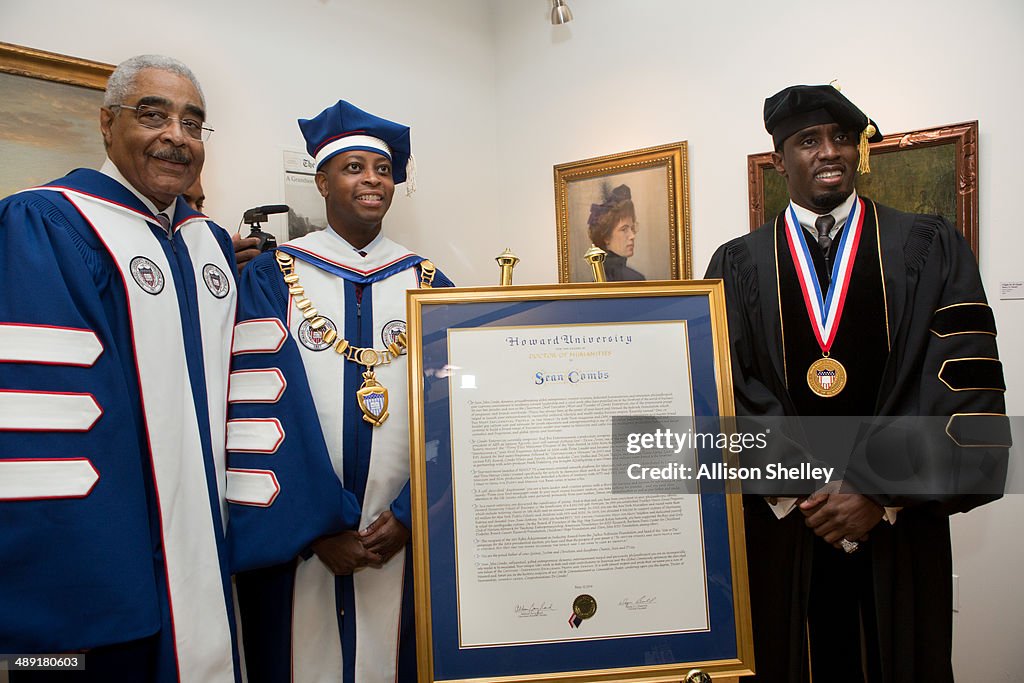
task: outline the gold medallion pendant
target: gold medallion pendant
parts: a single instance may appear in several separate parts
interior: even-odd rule
[[[366,367],[362,375],[364,382],[356,393],[357,402],[363,414],[363,419],[374,427],[380,427],[388,418],[388,391],[375,377],[374,368],[381,365],[387,365],[406,353],[408,345],[404,321],[392,321],[384,330],[390,342],[384,350],[352,346],[349,341],[339,336],[334,323],[320,314],[309,299],[294,270],[294,256],[283,250],[276,250],[276,260],[291,298],[305,320],[298,330],[304,346],[313,351],[322,351],[332,348],[339,357]],[[431,262],[424,260],[419,263],[421,271],[420,288],[430,288],[437,271]]]
[[[388,390],[376,380],[372,368],[363,373],[364,381],[357,393],[358,404],[363,413],[363,419],[375,427],[381,426],[389,417],[388,406]]]
[[[813,362],[807,372],[807,383],[812,392],[824,398],[828,398],[838,395],[846,385],[847,379],[847,372],[841,363],[829,357],[824,357]]]

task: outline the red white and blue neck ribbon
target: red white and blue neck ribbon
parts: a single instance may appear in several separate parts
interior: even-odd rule
[[[823,297],[807,242],[802,235],[795,211],[791,204],[785,213],[786,233],[791,256],[796,269],[806,308],[819,345],[826,356],[834,341],[842,315],[862,230],[865,209],[863,200],[857,197],[836,250],[827,296]]]

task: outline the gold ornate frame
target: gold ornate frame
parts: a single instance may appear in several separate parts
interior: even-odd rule
[[[115,67],[111,65],[6,43],[0,43],[0,78],[4,80],[5,98],[0,105],[0,114],[19,128],[4,133],[0,139],[6,164],[0,171],[0,197],[62,176],[75,166],[90,166],[101,162],[104,154],[102,139],[97,133],[98,115],[107,79]]]
[[[949,146],[952,158],[937,165],[923,166],[917,180],[920,191],[932,198],[943,192],[952,192],[955,197],[954,215],[948,216],[962,233],[977,257],[979,245],[978,195],[978,121],[972,121],[950,125],[886,135],[882,141],[871,145],[872,166],[879,168],[878,157],[896,154],[904,154],[930,148]],[[756,229],[780,209],[778,196],[772,196],[765,183],[778,182],[779,178],[771,162],[771,152],[748,155],[748,181],[750,230]],[[912,180],[906,174],[873,169],[873,182],[898,187]],[[896,202],[869,194],[871,198],[905,211],[915,211],[914,206],[901,206]],[[941,181],[940,177],[950,179],[952,187]]]
[[[650,683],[690,680],[686,672],[698,669],[725,683],[737,683],[740,676],[753,674],[754,658],[742,503],[739,484],[731,481],[726,487],[726,500],[736,646],[736,658],[632,667],[628,669],[599,669],[584,671],[552,671],[540,674],[474,678],[456,681],[443,681],[435,677],[432,613],[431,553],[428,524],[429,502],[427,479],[428,456],[425,397],[424,336],[430,306],[454,304],[483,304],[499,306],[503,304],[605,298],[703,296],[709,300],[717,396],[722,417],[734,416],[731,367],[729,359],[724,290],[720,280],[697,280],[686,282],[579,283],[556,285],[426,289],[412,290],[407,294],[409,362],[411,477],[410,486],[413,515],[413,566],[415,586],[415,616],[417,635],[417,658],[420,683],[523,683],[540,680],[549,683],[595,683],[615,681]]]
[[[107,79],[114,69],[113,65],[97,62],[12,44],[0,42],[0,72],[40,79],[101,90],[105,88]]]
[[[692,276],[690,211],[688,174],[687,141],[669,144],[556,165],[554,171],[559,283],[586,281],[578,276],[578,272],[590,272],[586,262],[570,263],[571,254],[575,252],[582,254],[590,245],[586,225],[570,225],[569,194],[571,185],[577,181],[602,177],[614,178],[614,176],[635,171],[663,167],[667,173],[666,193],[667,199],[668,235],[655,237],[660,241],[664,237],[665,252],[669,262],[671,279],[688,279]]]

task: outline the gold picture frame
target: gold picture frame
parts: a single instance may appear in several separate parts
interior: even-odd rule
[[[942,215],[955,225],[962,233],[977,257],[979,245],[978,196],[978,121],[961,123],[887,135],[880,142],[870,145],[872,173],[857,177],[857,190],[867,197],[899,210]],[[785,180],[775,170],[771,160],[771,151],[747,156],[750,230],[754,230],[783,209],[788,201]]]
[[[629,258],[629,269],[641,276],[624,278],[657,280],[688,279],[692,276],[690,211],[688,173],[687,141],[673,143],[556,165],[554,170],[559,282],[593,282],[592,270],[582,256],[592,244],[587,225],[592,205],[601,203],[611,189],[624,184],[630,188],[640,230],[635,243],[635,251]]]
[[[0,156],[6,161],[0,169],[0,197],[60,177],[76,166],[98,167],[104,159],[104,149],[98,129],[99,111],[107,79],[114,69],[113,65],[7,43],[0,42],[0,86],[5,94],[0,104]]]
[[[105,88],[107,79],[114,69],[112,65],[8,43],[0,42],[0,72],[100,90]]]
[[[497,386],[498,375],[507,372],[463,357],[458,336],[483,334],[505,339],[511,326],[527,337],[535,326],[545,337],[559,332],[552,327],[670,323],[686,325],[690,386],[701,416],[727,424],[734,410],[722,282],[703,280],[684,282],[630,282],[412,290],[407,295],[410,389],[411,502],[413,513],[413,569],[416,599],[417,655],[420,683],[598,683],[604,681],[660,682],[690,680],[687,675],[696,668],[726,683],[752,673],[754,662],[742,506],[738,482],[728,482],[724,488],[701,490],[703,555],[708,584],[717,587],[709,604],[711,630],[594,637],[568,635],[529,642],[462,643],[462,605],[482,604],[495,623],[519,618],[518,606],[510,617],[508,601],[476,603],[462,596],[462,562],[489,562],[510,550],[459,543],[467,525],[473,538],[479,533],[475,521],[466,522],[462,512],[494,498],[465,476],[476,476],[475,441],[464,439],[466,423],[458,421],[466,390]],[[526,615],[559,623],[566,634],[578,633],[564,623],[569,603],[558,603],[559,611],[538,602],[527,609],[545,613]],[[528,354],[504,365],[515,375],[521,365],[536,370]],[[558,492],[559,505],[587,499],[585,493]],[[558,454],[531,450],[530,458],[556,463]],[[523,387],[501,382],[503,402]],[[491,395],[473,393],[472,405],[481,411]],[[712,451],[706,453],[712,460],[726,456]],[[585,570],[573,581],[587,583]],[[616,603],[601,599],[606,612]],[[504,539],[510,546],[521,540]],[[512,429],[516,439],[526,436]]]

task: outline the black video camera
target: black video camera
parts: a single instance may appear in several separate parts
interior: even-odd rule
[[[259,239],[257,246],[260,252],[263,252],[277,248],[277,240],[273,234],[261,230],[260,224],[268,220],[268,215],[287,212],[290,208],[286,205],[266,205],[252,208],[244,212],[242,221],[250,226],[250,232],[249,237],[254,237]]]

